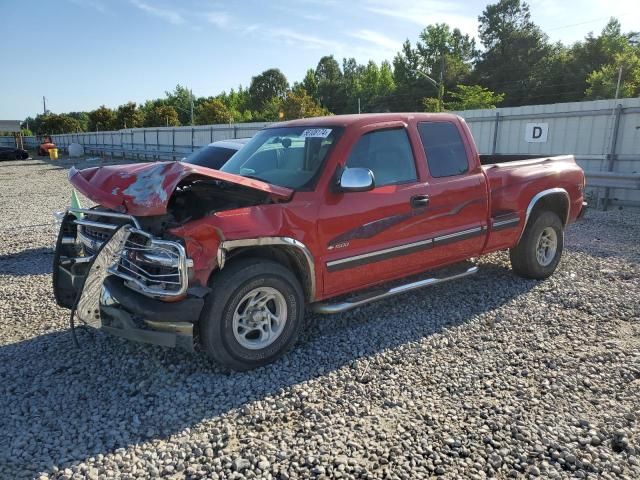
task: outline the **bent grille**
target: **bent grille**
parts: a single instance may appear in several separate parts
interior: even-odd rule
[[[85,215],[74,220],[78,226],[77,241],[81,244],[85,259],[90,259],[121,225],[132,224],[131,232],[117,264],[110,267],[109,272],[123,279],[129,287],[153,297],[172,297],[184,294],[188,286],[188,269],[191,262],[186,257],[186,253],[182,245],[176,242],[157,239],[140,229],[138,223],[134,217],[113,212],[75,209],[68,209],[72,213]]]

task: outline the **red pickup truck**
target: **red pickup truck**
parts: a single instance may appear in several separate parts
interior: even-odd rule
[[[583,214],[585,177],[572,156],[537,158],[480,156],[464,119],[451,114],[393,113],[322,117],[279,123],[260,131],[218,171],[177,161],[71,169],[68,176],[73,187],[98,204],[93,209],[69,208],[62,223],[56,249],[54,272],[54,292],[59,305],[75,310],[80,320],[110,333],[139,341],[191,349],[200,345],[213,359],[233,369],[250,369],[273,361],[293,345],[304,323],[305,309],[323,313],[339,312],[400,293],[476,273],[474,257],[509,248],[513,271],[522,277],[544,279],[553,273],[561,258],[564,228]]]

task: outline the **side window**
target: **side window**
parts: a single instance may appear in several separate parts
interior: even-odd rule
[[[462,174],[468,171],[468,160],[462,139],[457,128],[453,123],[445,122],[420,122],[418,125],[418,131],[422,142],[431,176],[435,178],[453,176]]]
[[[347,168],[353,168],[357,167],[368,168],[373,172],[376,187],[380,186],[410,182],[417,180],[414,158],[406,131],[402,129],[390,129],[371,132],[362,136],[352,150],[346,163]]]

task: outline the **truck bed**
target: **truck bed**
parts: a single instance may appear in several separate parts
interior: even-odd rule
[[[489,165],[494,164],[507,163],[516,161],[538,159],[545,160],[545,159],[557,157],[559,155],[541,156],[536,154],[532,155],[528,154],[489,154],[483,155],[479,155],[481,165]]]
[[[481,164],[489,185],[490,197],[490,222],[506,223],[505,219],[512,219],[511,228],[501,230],[491,229],[486,250],[511,247],[517,242],[526,222],[530,201],[541,192],[552,191],[567,201],[568,213],[562,219],[564,223],[571,222],[582,208],[583,177],[580,168],[576,163],[573,155],[548,156],[543,157],[531,155],[480,155]],[[571,203],[573,197],[575,204]]]

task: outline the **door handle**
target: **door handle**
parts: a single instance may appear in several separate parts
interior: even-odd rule
[[[410,203],[413,208],[417,208],[426,207],[429,205],[429,196],[427,195],[416,195],[412,197],[411,198]]]

